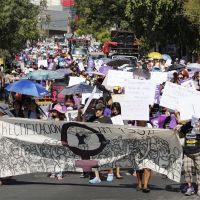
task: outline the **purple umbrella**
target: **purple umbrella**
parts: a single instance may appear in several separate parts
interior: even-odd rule
[[[55,71],[57,72],[65,75],[72,74],[73,73],[71,69],[61,68],[63,69],[59,69]]]
[[[100,66],[99,72],[106,75],[108,74],[108,71],[114,69],[110,66],[102,66],[101,68]]]

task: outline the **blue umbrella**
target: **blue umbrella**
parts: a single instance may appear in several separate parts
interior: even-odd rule
[[[172,60],[170,56],[167,54],[163,54],[162,57],[163,60]]]
[[[57,69],[56,72],[61,73],[65,75],[72,74],[74,72],[70,69],[66,68],[61,68],[63,69]]]
[[[46,89],[39,84],[29,80],[20,80],[18,81],[17,81],[13,83],[8,85],[5,89],[10,92],[14,92],[23,94],[37,97],[40,97],[48,95],[49,93]]]
[[[60,79],[64,78],[64,74],[63,73],[55,72],[57,71],[45,70],[37,70],[32,72],[31,72],[26,75],[23,77],[21,78],[23,79],[38,80],[51,80]]]
[[[86,93],[91,93],[93,91],[94,87],[86,84],[85,83],[81,83],[73,86],[67,87],[66,87],[62,90],[60,94],[65,95],[79,94]]]

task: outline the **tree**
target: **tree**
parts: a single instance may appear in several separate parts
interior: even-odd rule
[[[199,37],[197,38],[196,47],[195,51],[193,52],[198,53],[198,51],[200,56],[200,0],[188,0],[185,4],[185,14],[191,22],[193,25],[194,26],[198,29]],[[200,58],[199,59],[200,61]]]
[[[127,22],[128,18],[125,16],[126,0],[89,0],[91,1],[85,0],[76,0],[76,7],[77,13],[79,16],[79,28],[78,32],[84,33],[87,34],[92,34],[100,39],[102,35],[102,40],[103,40],[107,37],[110,35],[106,33],[109,32],[111,27],[114,27],[126,29],[128,24]]]
[[[185,7],[184,9],[185,0],[117,0],[119,1],[111,0],[77,0],[77,10],[80,16],[79,27],[82,31],[95,35],[96,32],[107,31],[112,27],[116,27],[118,29],[125,30],[134,31],[144,47],[148,50],[157,45],[164,47],[168,44],[175,44],[178,46],[187,46],[190,48],[195,45],[196,39],[198,36],[196,29],[188,18],[184,15]]]
[[[37,6],[30,3],[30,0],[0,0],[1,9],[0,16],[0,55],[10,55],[19,51],[19,49],[23,47],[27,39],[32,40],[36,39],[39,35],[38,24],[38,16],[41,11],[44,7],[46,1],[42,0],[41,2],[41,6]]]

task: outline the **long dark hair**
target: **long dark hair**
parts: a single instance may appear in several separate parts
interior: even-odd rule
[[[117,110],[119,115],[121,115],[121,106],[119,102],[114,102],[111,107],[111,109],[112,111],[115,107],[116,109]],[[116,116],[113,114],[112,112],[112,116]]]

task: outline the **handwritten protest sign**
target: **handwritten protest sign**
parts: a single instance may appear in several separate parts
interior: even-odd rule
[[[193,80],[189,79],[190,80],[187,80],[181,83],[181,86],[195,90],[196,90],[195,84],[194,84]]]
[[[189,96],[184,98],[184,101],[180,99],[178,103],[178,111],[180,112],[180,116],[181,120],[187,120],[192,119],[192,116],[196,116],[200,118],[200,106],[199,108],[200,96],[199,98],[195,98],[195,99],[191,97],[190,98]]]
[[[169,108],[173,110],[179,109],[179,104],[182,102],[186,102],[187,105],[187,98],[190,97],[191,99],[192,100],[188,103],[191,104],[193,104],[193,101],[197,101],[196,100],[200,102],[200,93],[197,91],[192,90],[194,89],[184,87],[170,82],[166,82],[165,88],[163,89],[163,93],[161,98],[160,105],[164,107]]]
[[[149,168],[159,173],[165,174],[171,179],[179,182],[181,177],[182,159],[182,148],[176,135],[172,130],[158,129],[153,129],[142,127],[118,126],[96,123],[82,123],[58,121],[53,121],[31,120],[16,118],[0,118],[0,145],[1,149],[0,154],[0,177],[14,176],[16,175],[40,172],[65,171],[75,171],[80,170],[80,166],[84,170],[92,170],[93,167],[99,167],[99,170],[104,170],[109,168],[119,166],[125,168],[132,168],[136,169]],[[86,161],[90,165],[90,169],[85,169],[83,165]],[[82,159],[87,157],[87,160]]]
[[[131,72],[121,71],[113,70],[109,70],[107,76],[107,85],[110,86],[119,86],[124,87],[127,80],[132,79],[133,79],[133,73]]]
[[[79,77],[72,77],[70,76],[69,82],[68,86],[71,86],[85,82],[85,78]]]
[[[114,95],[112,96],[113,102],[120,102],[121,107],[122,111],[121,115],[123,120],[149,120],[149,104],[142,100],[143,101],[137,100],[132,100],[130,96],[128,97],[124,96],[126,95]]]
[[[43,64],[44,67],[48,67],[48,63],[47,60],[38,60],[38,67],[42,66]]]
[[[113,98],[112,96],[114,102],[120,102],[122,110],[122,116],[123,120],[149,120],[149,105],[154,103],[155,98],[156,84],[153,82],[149,80],[145,80],[131,79],[132,80],[127,80],[125,86],[125,94],[123,95],[113,95]]]
[[[139,101],[143,101],[147,102],[148,105],[154,103],[156,87],[156,83],[150,80],[144,80],[130,79],[132,80],[127,80],[125,86],[125,94],[128,99]]]

